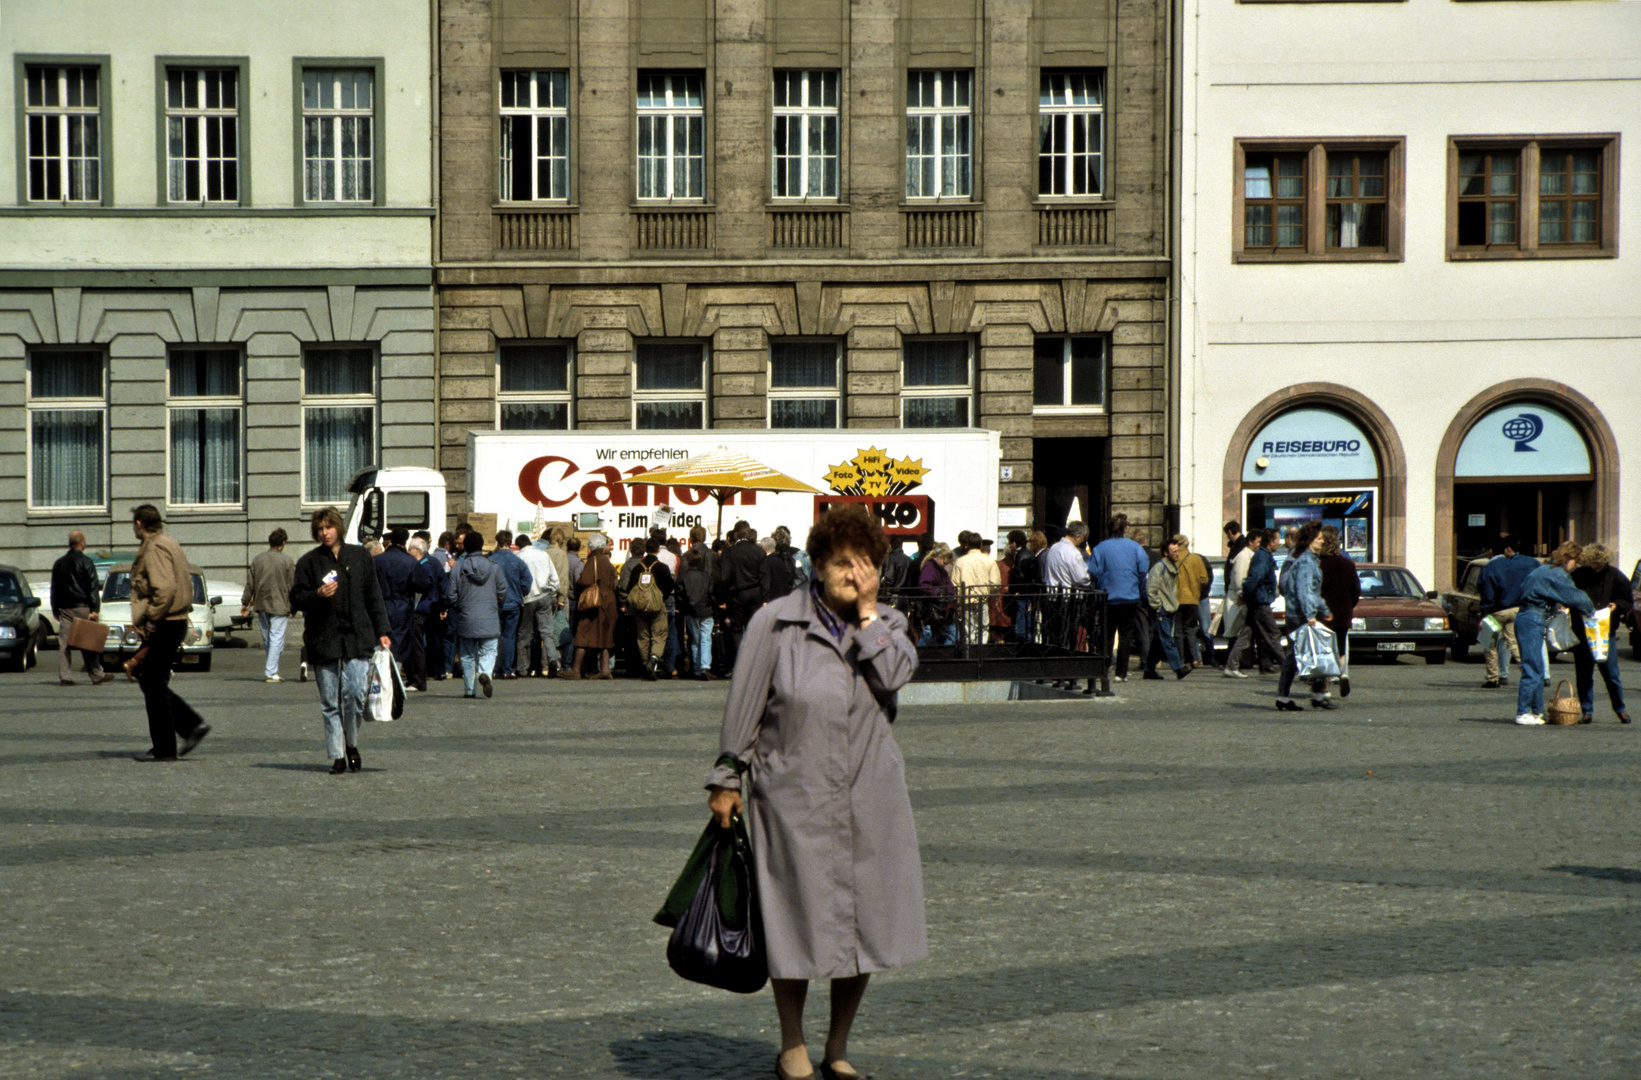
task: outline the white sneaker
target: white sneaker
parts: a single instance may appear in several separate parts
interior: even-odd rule
[[[1249,677],[1239,670],[1234,670],[1226,667],[1223,672],[1224,677],[1231,678],[1240,678],[1245,679]]]
[[[1542,716],[1524,713],[1515,718],[1515,724],[1526,726],[1543,726],[1546,722]]]
[[[282,678],[276,674],[274,675],[265,677],[265,683],[282,683]]]

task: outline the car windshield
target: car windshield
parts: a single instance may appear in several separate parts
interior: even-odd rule
[[[14,575],[9,574],[0,574],[0,603],[22,603],[23,595],[20,583]]]
[[[1358,569],[1361,594],[1363,598],[1380,598],[1387,597],[1423,599],[1424,590],[1410,572],[1397,568]]]
[[[129,601],[131,597],[131,576],[129,571],[114,571],[109,574],[101,599],[105,602],[116,602]],[[206,597],[204,580],[200,574],[190,574],[194,603],[202,605],[206,602]]]

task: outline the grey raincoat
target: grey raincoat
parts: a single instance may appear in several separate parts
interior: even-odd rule
[[[800,589],[759,609],[750,621],[736,662],[722,730],[721,752],[747,764],[750,787],[745,799],[771,977],[797,979],[848,977],[902,966],[927,956],[920,859],[901,755],[890,729],[895,691],[909,680],[918,662],[901,613],[879,603],[877,620],[860,631],[847,625],[839,643],[816,616],[810,589]],[[739,789],[737,771],[725,763],[714,770],[709,785]]]

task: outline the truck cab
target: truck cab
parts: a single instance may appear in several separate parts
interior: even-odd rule
[[[358,544],[383,536],[392,529],[402,527],[413,533],[425,529],[437,536],[443,528],[446,517],[446,486],[442,474],[432,468],[402,467],[366,468],[354,476],[347,488],[353,497],[344,516],[344,542]]]

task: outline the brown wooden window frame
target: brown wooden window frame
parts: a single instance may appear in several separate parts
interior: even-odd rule
[[[1538,258],[1615,258],[1618,254],[1618,229],[1620,136],[1615,133],[1494,136],[1452,136],[1448,139],[1446,248],[1448,261]],[[1464,245],[1459,244],[1459,216],[1461,203],[1481,201],[1481,196],[1460,197],[1460,158],[1470,153],[1514,153],[1518,162],[1516,242]],[[1541,194],[1542,165],[1547,154],[1567,155],[1577,151],[1593,151],[1598,154],[1597,187],[1593,200],[1585,194]],[[1545,200],[1571,206],[1572,202],[1596,202],[1596,240],[1592,242],[1545,242],[1540,239],[1541,204]]]
[[[1235,140],[1233,158],[1233,216],[1232,256],[1234,262],[1402,261],[1404,257],[1405,195],[1405,137],[1275,139],[1249,138]],[[1247,222],[1246,171],[1248,159],[1265,155],[1287,156],[1300,155],[1304,157],[1303,246],[1251,248],[1247,246]],[[1328,198],[1328,162],[1331,156],[1383,154],[1385,159],[1385,204],[1384,245],[1380,247],[1328,247],[1327,225],[1329,205],[1349,201],[1379,202],[1379,198]],[[1273,210],[1272,237],[1274,242],[1276,226]]]

